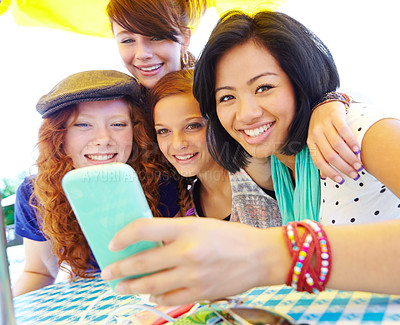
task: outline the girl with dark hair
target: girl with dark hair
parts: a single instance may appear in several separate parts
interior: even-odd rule
[[[193,69],[185,69],[167,74],[153,87],[150,93],[150,113],[155,134],[153,138],[157,141],[161,151],[173,170],[181,175],[180,190],[182,206],[189,208],[193,207],[186,215],[192,214],[202,217],[212,217],[220,219],[239,222],[262,228],[282,225],[279,209],[275,200],[273,191],[263,190],[252,181],[244,170],[239,173],[231,174],[223,168],[211,157],[206,144],[206,133],[207,121],[201,115],[199,106],[192,93],[193,79]],[[190,197],[187,189],[190,185]]]
[[[375,140],[369,135],[382,131],[395,133],[397,120],[392,120],[377,112],[373,112],[354,102],[348,109],[348,122],[358,140],[363,146],[361,157],[365,168],[355,180],[344,177],[347,181],[337,184],[328,179],[320,182],[318,169],[313,164],[306,144],[311,109],[322,95],[336,90],[339,86],[339,77],[332,56],[321,40],[301,24],[290,17],[281,13],[263,12],[250,16],[234,12],[225,16],[216,27],[203,52],[195,72],[194,95],[198,99],[203,116],[210,120],[208,137],[211,154],[228,170],[234,172],[246,166],[248,157],[259,160],[271,157],[272,177],[284,223],[310,218],[327,224],[364,223],[399,218],[400,191],[399,184],[393,179],[394,165],[380,162],[373,156],[380,155]],[[393,147],[384,154],[396,160],[399,154]],[[373,201],[374,205],[359,205],[360,201],[369,202]]]
[[[152,143],[147,133],[137,126],[144,121],[144,111],[138,106],[141,95],[140,87],[132,77],[118,71],[101,70],[81,72],[68,77],[60,82],[53,90],[39,100],[37,107],[44,119],[39,131],[37,169],[37,175],[32,178],[27,177],[17,190],[15,210],[16,233],[24,238],[26,261],[23,273],[13,287],[13,294],[17,295],[40,288],[55,281],[59,268],[65,269],[65,263],[69,266],[66,270],[73,276],[88,277],[99,270],[83,233],[74,215],[61,186],[62,177],[72,169],[114,162],[127,163],[135,169],[152,212],[154,216],[173,216],[179,212],[179,207],[176,203],[177,194],[175,184],[169,183],[162,179],[163,169],[159,156],[148,145]]]
[[[121,58],[129,72],[147,89],[151,89],[160,78],[169,72],[193,66],[196,60],[188,50],[191,37],[191,26],[196,26],[205,11],[209,7],[211,2],[207,0],[110,0],[106,9]],[[361,166],[361,162],[354,153],[358,151],[358,144],[346,123],[344,115],[344,105],[339,102],[344,99],[331,95],[323,102],[324,97],[319,98],[320,105],[313,115],[309,135],[308,142],[314,153],[312,159],[321,171],[321,175],[329,177],[339,183],[343,179],[338,171],[328,163],[331,163],[346,175],[352,178],[357,177],[357,171]],[[255,165],[255,172],[262,167]]]
[[[361,157],[365,167],[357,180],[347,179],[342,185],[321,181],[322,199],[319,194],[320,179],[306,146],[307,130],[312,107],[324,93],[336,90],[339,85],[338,74],[329,51],[314,34],[297,21],[281,13],[263,11],[251,16],[236,12],[225,15],[214,30],[201,56],[195,71],[194,91],[204,117],[209,119],[208,138],[212,155],[229,170],[234,171],[246,165],[249,156],[262,160],[272,156],[274,183],[282,216],[287,226],[259,229],[236,223],[226,223],[211,219],[188,218],[168,220],[158,218],[133,222],[115,236],[109,246],[113,250],[120,250],[139,240],[164,240],[165,245],[108,266],[101,275],[108,280],[149,272],[155,272],[143,278],[123,281],[115,288],[122,293],[150,293],[157,304],[182,304],[190,301],[213,300],[243,292],[253,287],[286,283],[297,290],[317,293],[327,287],[337,289],[400,294],[400,286],[397,280],[400,269],[398,242],[400,220],[374,221],[399,218],[400,214],[400,143],[400,120],[369,109],[358,103],[352,103],[348,109],[348,120],[362,146]],[[315,216],[331,226],[324,226],[313,220],[295,221]],[[334,201],[324,195],[329,193],[344,198]],[[354,224],[341,226],[337,223]],[[224,156],[220,153],[223,144]]]

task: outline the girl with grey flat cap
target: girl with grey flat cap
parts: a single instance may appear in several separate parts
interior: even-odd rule
[[[132,166],[138,174],[147,199],[154,216],[173,216],[179,212],[176,187],[174,183],[166,179],[161,180],[163,167],[158,161],[158,157],[147,146],[151,142],[146,133],[139,132],[135,124],[145,117],[139,101],[141,95],[140,87],[133,78],[121,72],[109,70],[79,72],[70,76],[60,82],[47,94],[40,98],[36,108],[43,118],[39,133],[38,147],[39,153],[37,161],[38,173],[34,177],[25,179],[18,189],[15,210],[16,233],[24,238],[26,262],[23,272],[13,287],[14,296],[38,289],[54,282],[60,269],[67,265],[71,276],[89,277],[99,269],[62,189],[61,184],[62,177],[72,169],[114,162],[126,163]]]

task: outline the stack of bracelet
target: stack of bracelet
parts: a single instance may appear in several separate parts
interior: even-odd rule
[[[292,257],[292,264],[286,282],[287,286],[291,286],[298,291],[306,291],[310,293],[317,293],[325,289],[324,285],[329,279],[331,267],[331,249],[326,234],[321,225],[314,221],[310,220],[304,220],[301,222],[289,222],[283,229],[285,239]],[[314,271],[311,262],[314,252],[316,257],[316,267]],[[301,238],[298,229],[300,227],[304,228],[304,232]]]
[[[343,103],[345,105],[346,109],[346,113],[352,101],[351,97],[344,93],[341,93],[332,91],[332,92],[327,93],[315,103],[314,103],[313,107],[311,111],[313,112],[315,109],[323,104],[334,101],[338,101]]]

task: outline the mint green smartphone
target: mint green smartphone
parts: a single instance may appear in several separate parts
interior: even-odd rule
[[[116,233],[131,222],[139,218],[149,218],[153,217],[136,173],[129,165],[121,163],[111,163],[81,168],[70,171],[63,177],[62,184],[65,193],[98,264],[102,270],[110,264],[144,250],[160,246],[160,242],[141,241],[133,244],[121,251],[116,252],[108,250],[108,244]],[[109,281],[110,286],[114,289],[116,284],[123,279]]]

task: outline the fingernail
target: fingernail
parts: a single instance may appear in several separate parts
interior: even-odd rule
[[[109,250],[113,251],[117,250],[116,249],[115,245],[113,241],[111,241],[108,246]]]
[[[340,185],[342,185],[345,181],[345,179],[339,176],[337,176],[334,178],[335,182],[336,182]]]
[[[361,164],[361,167],[359,169],[355,169],[359,172],[362,171],[364,168]]]
[[[355,172],[351,172],[350,175],[351,178],[355,180],[359,178],[359,174]]]
[[[125,284],[124,286],[124,284],[120,282],[121,283],[118,283],[115,287],[115,291],[120,294],[126,294],[127,292],[127,288]]]
[[[358,172],[361,167],[362,169],[362,167],[361,163],[358,162],[353,165],[354,169],[356,169]]]
[[[108,269],[104,269],[101,273],[101,275],[102,279],[107,281],[108,280],[112,279],[112,274],[110,270]]]
[[[355,146],[353,149],[353,152],[356,154],[360,154],[361,151],[359,147]]]
[[[321,181],[322,180],[326,180],[326,177],[324,177],[320,176]]]

